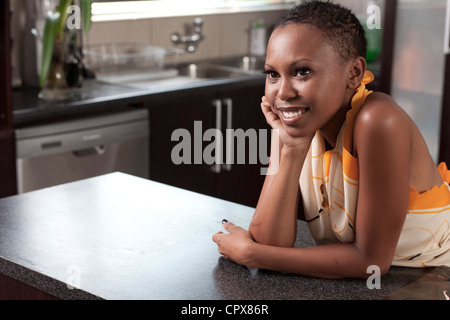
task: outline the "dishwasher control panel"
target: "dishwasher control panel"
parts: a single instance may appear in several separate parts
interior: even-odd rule
[[[17,158],[27,158],[67,152],[75,152],[86,149],[148,136],[149,134],[149,128],[148,111],[144,109],[111,115],[99,116],[79,120],[60,122],[46,125],[30,127],[16,130],[16,146]]]

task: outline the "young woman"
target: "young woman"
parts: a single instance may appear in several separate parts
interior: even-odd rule
[[[450,172],[444,163],[436,166],[419,131],[411,119],[388,95],[366,90],[365,85],[373,80],[373,76],[366,68],[366,43],[363,30],[358,20],[348,9],[328,2],[308,1],[293,8],[278,24],[269,39],[265,69],[267,75],[265,93],[261,106],[266,119],[279,135],[279,149],[271,152],[278,152],[279,166],[276,174],[267,176],[248,231],[224,220],[224,227],[229,233],[218,232],[213,237],[220,253],[227,258],[245,266],[319,277],[367,277],[367,266],[377,265],[383,274],[393,265],[421,267],[425,266],[450,265]],[[293,248],[296,237],[299,200],[306,221],[317,246],[305,248]]]

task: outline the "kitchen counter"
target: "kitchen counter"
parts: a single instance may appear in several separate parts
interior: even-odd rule
[[[168,97],[172,98],[183,95],[187,92],[200,94],[206,91],[215,90],[219,87],[224,88],[242,87],[256,85],[260,85],[263,89],[265,76],[261,73],[248,74],[226,78],[198,79],[180,79],[181,77],[170,79],[154,80],[151,84],[147,83],[146,86],[112,83],[94,80],[85,80],[82,87],[73,89],[73,99],[66,101],[45,101],[38,98],[39,88],[31,87],[24,87],[13,91],[12,99],[14,124],[16,128],[44,122],[49,122],[67,118],[81,117],[95,113],[103,113],[121,111],[132,108],[158,106],[158,101],[164,101]]]
[[[365,279],[320,279],[247,268],[224,259],[218,252],[212,237],[214,233],[223,229],[221,223],[224,218],[247,229],[254,209],[233,203],[117,172],[105,175],[6,198],[0,200],[0,273],[52,296],[63,299],[130,299],[205,300],[262,299],[266,300],[339,299],[381,299],[421,277],[430,270],[393,267],[381,279],[381,289],[368,289]],[[296,246],[309,246],[313,245],[305,224],[300,222]]]

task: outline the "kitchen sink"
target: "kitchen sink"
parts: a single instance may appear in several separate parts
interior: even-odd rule
[[[166,88],[172,86],[181,86],[211,80],[219,80],[233,78],[253,76],[259,73],[262,77],[262,72],[264,65],[264,59],[253,57],[235,57],[233,58],[226,58],[208,61],[188,63],[178,65],[167,65],[165,70],[153,71],[151,72],[147,70],[120,73],[116,74],[115,73],[103,75],[98,75],[97,79],[105,82],[112,83],[126,84],[131,86],[149,89],[153,89]]]
[[[177,67],[179,73],[177,74],[180,76],[184,76],[195,79],[205,79],[226,78],[242,76],[248,74],[235,69],[234,69],[207,63],[199,63],[201,64],[191,63],[193,64],[188,64]]]
[[[241,57],[235,57],[222,59],[216,63],[220,65],[240,69],[245,71],[260,72],[264,71],[265,60],[263,57],[247,56]]]

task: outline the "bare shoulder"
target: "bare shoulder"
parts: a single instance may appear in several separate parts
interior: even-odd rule
[[[412,120],[408,115],[389,95],[378,92],[373,92],[367,99],[355,118],[354,129],[354,146],[355,152],[363,146],[372,145],[375,143],[381,143],[386,146],[391,145],[393,148],[395,144],[406,145],[410,145]]]
[[[394,124],[398,125],[402,124],[409,125],[411,120],[404,110],[400,107],[397,104],[389,95],[379,92],[374,92],[367,98],[365,103],[361,108],[355,120],[355,125],[360,122],[365,126],[369,125],[381,128],[387,129]]]
[[[424,139],[414,122],[404,110],[388,95],[381,93],[372,93],[367,99],[356,117],[354,126],[353,147],[354,154],[361,160],[370,162],[381,155],[383,160],[400,163],[403,165],[408,164],[409,174],[409,186],[419,192],[429,190],[434,186],[438,186],[443,182],[437,169],[434,161],[429,153],[428,148]],[[369,162],[369,166],[373,164]]]

